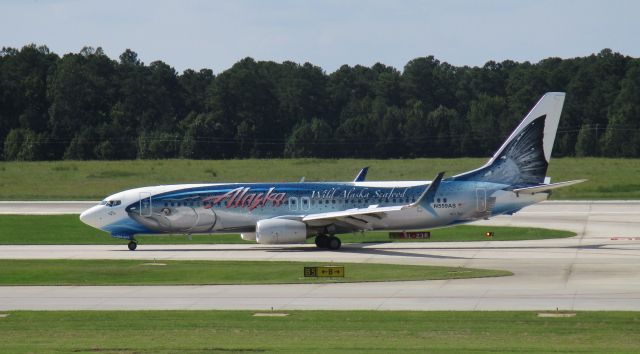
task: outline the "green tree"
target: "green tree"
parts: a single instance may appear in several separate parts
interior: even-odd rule
[[[588,124],[584,124],[580,129],[577,139],[575,149],[575,155],[579,157],[594,156],[596,152],[596,146],[598,142],[596,141],[595,130]]]
[[[64,159],[75,160],[88,160],[97,158],[96,151],[96,144],[100,143],[98,135],[94,129],[86,128],[74,136],[64,154]]]
[[[19,128],[17,129],[12,129],[7,136],[4,143],[4,154],[5,160],[18,160],[27,161],[34,160],[38,157],[36,152],[37,146],[36,135],[32,131],[25,129]]]
[[[333,136],[331,127],[324,121],[314,117],[310,121],[305,121],[299,124],[294,128],[292,133],[289,137],[285,149],[285,156],[294,158],[305,157],[326,157],[331,156],[331,148]]]
[[[477,100],[472,102],[467,116],[476,146],[475,153],[468,151],[471,155],[489,156],[498,149],[501,143],[515,126],[513,126],[509,117],[508,109],[504,98],[484,95],[480,95]]]
[[[174,158],[178,156],[180,151],[180,137],[178,133],[170,133],[159,131],[153,131],[155,132],[146,133],[146,132],[139,136],[138,141],[138,152],[137,156],[141,159],[159,159]]]
[[[273,157],[280,156],[373,157],[446,156],[485,156],[493,152],[545,91],[566,91],[567,95],[553,155],[575,155],[640,156],[636,133],[639,128],[635,90],[638,60],[607,49],[585,57],[565,59],[551,57],[538,62],[490,61],[480,67],[457,67],[428,56],[410,60],[401,71],[377,62],[372,67],[344,65],[329,75],[311,63],[256,61],[251,58],[242,59],[215,77],[210,69],[186,70],[180,74],[162,60],[144,64],[133,50],[127,49],[114,61],[99,48],[86,47],[60,57],[44,46],[28,45],[20,49],[3,48],[0,55],[0,150],[5,159],[115,159],[184,157],[195,158]]]
[[[44,136],[48,136],[48,104],[46,94],[46,84],[49,72],[59,59],[57,55],[50,52],[46,46],[37,46],[32,43],[19,50],[12,48],[3,48],[0,52],[0,141],[3,141],[10,130],[18,128],[25,129]],[[2,152],[3,144],[0,144],[0,155]]]
[[[640,62],[636,60],[627,72],[625,77],[621,84],[621,89],[611,108],[609,116],[609,124],[606,131],[605,140],[605,155],[615,157],[635,157],[640,156]]]
[[[114,85],[115,73],[115,63],[106,56],[99,47],[97,50],[87,47],[82,50],[80,54],[67,54],[57,64],[48,81],[47,95],[51,103],[49,110],[50,117],[49,126],[52,137],[57,141],[71,143],[78,131],[91,130],[109,121],[109,113],[113,104],[115,89]],[[50,146],[53,152],[57,158],[62,158],[67,146],[60,144]]]

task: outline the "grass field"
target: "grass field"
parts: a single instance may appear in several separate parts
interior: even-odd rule
[[[34,216],[16,215],[0,215],[0,244],[126,244],[126,241],[113,238],[106,233],[95,229],[80,222],[77,215]],[[568,237],[575,236],[574,232],[534,228],[490,227],[462,225],[451,228],[437,229],[432,231],[432,236],[430,240],[407,240],[412,242],[419,241],[430,242],[453,241],[476,241],[489,240],[483,235],[487,231],[493,231],[494,235],[490,240],[503,241],[508,240],[524,240]],[[213,235],[193,235],[191,239],[183,235],[143,236],[135,236],[140,244],[191,244],[254,243],[242,240],[238,234],[217,234]],[[369,232],[362,234],[347,234],[339,236],[344,243],[381,242],[391,242],[387,232]],[[312,243],[313,239],[307,241]],[[404,242],[398,240],[393,242]]]
[[[368,180],[430,180],[440,171],[446,171],[448,176],[478,167],[487,161],[483,158],[459,158],[451,159],[356,160],[348,159],[196,160],[85,161],[31,162],[0,162],[0,200],[99,200],[117,191],[148,185],[205,182],[299,181],[304,175],[307,181],[351,181],[361,167],[370,166]],[[569,158],[551,159],[548,175],[555,181],[587,178],[589,182],[555,191],[551,199],[640,199],[640,184],[637,180],[640,170],[640,159]]]
[[[640,312],[579,312],[572,318],[539,318],[535,312],[421,312],[371,311],[291,311],[287,317],[255,317],[251,311],[80,311],[69,312],[47,311],[43,312],[9,312],[7,317],[0,318],[0,349],[7,353],[254,353],[286,352],[291,353],[524,353],[637,353],[640,343],[637,330],[640,325]]]
[[[111,260],[0,260],[0,285],[179,285],[308,283],[385,281],[459,279],[513,275],[509,271],[452,267],[396,265],[361,263],[340,263],[345,269],[345,276],[337,278],[304,278],[304,266],[332,265],[323,263],[307,262],[248,261],[171,261]]]

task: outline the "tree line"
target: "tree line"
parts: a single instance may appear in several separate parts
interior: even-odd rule
[[[99,48],[84,47],[80,52],[58,56],[45,46],[27,45],[20,49],[3,47],[0,57],[0,154],[5,160],[118,159],[190,158],[203,159],[294,157],[341,158],[345,157],[378,158],[488,156],[495,150],[542,94],[549,91],[566,91],[567,95],[554,150],[555,156],[587,156],[640,157],[640,60],[605,49],[596,54],[568,59],[548,58],[539,62],[489,61],[483,67],[454,66],[430,56],[413,59],[401,70],[379,63],[370,67],[344,65],[328,75],[321,67],[306,63],[259,61],[246,57],[216,76],[211,69],[185,70],[181,74],[161,60],[145,65],[133,50],[127,50],[114,61]]]

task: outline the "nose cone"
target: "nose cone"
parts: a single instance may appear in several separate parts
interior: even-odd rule
[[[95,228],[100,229],[104,224],[103,206],[98,205],[84,211],[80,216],[80,220],[84,223]]]

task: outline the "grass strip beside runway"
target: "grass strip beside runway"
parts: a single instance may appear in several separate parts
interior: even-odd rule
[[[640,312],[578,312],[574,318],[541,318],[534,312],[462,312],[330,311],[290,311],[286,317],[255,317],[251,311],[123,311],[23,312],[8,312],[9,316],[0,319],[0,348],[7,353],[90,352],[111,353],[202,353],[242,352],[335,353],[392,353],[541,353],[545,352],[598,353],[637,353],[640,343],[637,329],[640,324]]]
[[[0,215],[0,245],[25,244],[122,244],[124,248],[127,241],[111,238],[108,233],[92,228],[82,223],[76,215]],[[432,236],[430,240],[407,240],[413,242],[420,241],[433,242],[456,241],[484,241],[527,240],[557,238],[576,236],[574,232],[534,228],[498,227],[464,225],[450,228],[432,230]],[[212,235],[193,235],[191,239],[183,235],[142,236],[135,236],[140,245],[149,244],[224,244],[255,243],[242,240],[238,234],[216,234]],[[381,242],[390,242],[388,232],[367,232],[363,233],[339,235],[344,243]],[[493,231],[495,236],[488,238],[483,234],[487,231]],[[313,239],[309,239],[309,243],[313,243]]]
[[[115,192],[138,187],[165,184],[230,182],[298,182],[304,175],[307,181],[352,181],[360,167],[371,166],[366,180],[375,181],[412,180],[431,180],[439,171],[447,171],[446,177],[480,167],[487,161],[488,157],[482,158],[456,158],[452,159],[430,158],[377,160],[363,159],[256,159],[230,160],[149,160],[105,161],[0,162],[0,200],[100,200]],[[640,168],[640,159],[576,158],[552,158],[547,175],[552,177],[553,182],[587,178],[587,183],[555,190],[551,199],[640,199],[640,185],[636,179]]]
[[[503,276],[512,275],[509,271],[455,267],[400,265],[361,263],[343,263],[337,264],[310,262],[246,261],[163,261],[133,260],[0,260],[0,285],[178,285],[245,284],[314,283],[339,282],[353,282],[456,279]],[[339,265],[344,266],[345,276],[341,278],[304,278],[304,266]]]

